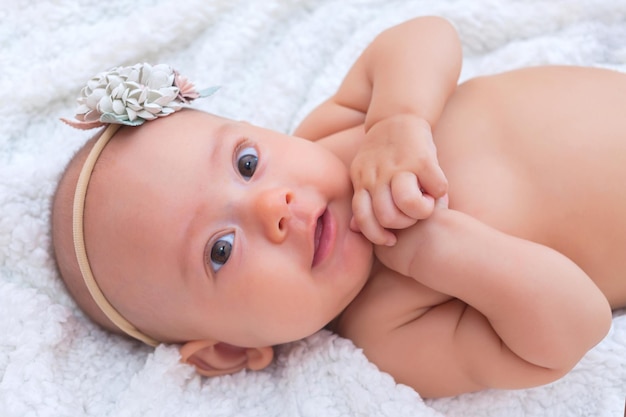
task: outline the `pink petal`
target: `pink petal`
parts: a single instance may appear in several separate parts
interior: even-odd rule
[[[68,125],[77,129],[83,130],[87,130],[105,125],[105,123],[98,121],[86,122],[82,121],[78,121],[62,118],[60,120]]]
[[[179,88],[179,92],[178,97],[184,102],[191,101],[199,97],[199,93],[195,90],[195,86],[186,78],[182,76],[177,72],[175,70],[174,75],[175,73],[174,85]]]

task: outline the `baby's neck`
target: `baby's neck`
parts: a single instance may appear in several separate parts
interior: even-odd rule
[[[348,306],[327,324],[323,328],[330,331],[334,333],[339,333],[339,327],[345,312],[349,309],[353,302],[358,299],[360,294],[367,285],[367,282],[357,295]],[[376,275],[379,271],[386,267],[374,256],[372,256],[373,260],[368,277],[370,278]]]

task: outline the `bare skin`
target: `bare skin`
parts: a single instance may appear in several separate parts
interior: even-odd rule
[[[460,64],[460,47],[453,31],[439,19],[415,19],[383,34],[363,53],[334,96],[313,111],[291,137],[197,112],[181,112],[137,129],[122,129],[105,149],[90,183],[85,215],[87,248],[94,272],[109,301],[138,328],[165,342],[181,343],[181,358],[208,376],[264,367],[272,361],[272,345],[303,337],[326,325],[354,341],[375,364],[426,397],[446,396],[487,388],[520,388],[551,382],[564,374],[609,331],[611,309],[626,306],[626,217],[626,194],[619,191],[626,180],[626,123],[621,113],[626,106],[626,76],[609,71],[572,68],[531,69],[477,79],[456,87]],[[108,325],[81,291],[72,258],[58,262],[68,286],[81,305],[102,324]],[[60,208],[54,213],[55,247],[70,249],[69,219]],[[226,235],[233,241],[230,258],[213,258],[211,249]],[[244,175],[239,162],[253,154],[258,156],[258,171]],[[405,39],[430,39],[441,42],[415,42],[407,51]]]
[[[338,332],[354,340],[376,364],[427,397],[449,395],[491,386],[474,377],[479,374],[502,381],[502,386],[512,388],[556,377],[564,371],[549,366],[550,347],[542,346],[537,359],[536,363],[511,360],[510,352],[501,350],[497,338],[492,346],[487,342],[489,327],[496,329],[496,322],[486,323],[483,317],[469,315],[465,305],[449,294],[453,294],[477,307],[481,301],[471,301],[475,295],[490,303],[503,295],[486,286],[484,294],[474,294],[449,277],[457,272],[455,263],[484,257],[493,265],[496,259],[519,260],[512,272],[506,264],[477,278],[465,270],[459,278],[475,286],[490,273],[499,273],[495,280],[530,279],[524,273],[536,274],[533,279],[557,285],[551,296],[558,294],[561,299],[547,299],[546,309],[555,317],[563,313],[579,316],[591,302],[605,318],[588,324],[601,333],[606,331],[607,315],[598,294],[598,287],[614,309],[626,306],[626,260],[622,254],[626,247],[626,195],[618,190],[626,175],[624,166],[626,122],[619,114],[626,104],[626,76],[612,72],[571,68],[546,68],[525,70],[474,80],[460,87],[448,103],[433,134],[440,163],[449,181],[449,214],[465,213],[473,218],[454,218],[458,233],[475,233],[460,225],[475,220],[507,234],[496,238],[487,228],[465,242],[458,243],[464,236],[451,235],[455,243],[445,240],[431,248],[420,234],[436,233],[439,213],[399,234],[400,243],[394,248],[378,247],[375,253],[396,271],[384,266],[376,267],[365,288],[337,323]],[[508,321],[506,325],[524,330],[534,344],[543,336],[536,320],[546,322],[546,316],[533,317],[539,307],[522,306],[538,300],[520,300],[519,311],[514,310],[515,297],[503,299],[512,313],[521,315],[519,324]],[[456,350],[464,327],[473,329],[461,354]],[[483,232],[499,244],[477,248]],[[415,260],[411,272],[401,270],[402,258]],[[472,362],[482,370],[459,375]],[[563,330],[562,322],[557,323],[558,330],[545,328],[549,336]],[[563,354],[569,347],[561,346],[551,353],[556,356]],[[517,381],[503,381],[511,371],[518,377]],[[584,322],[573,321],[572,334]],[[577,290],[565,295],[565,289],[580,285]],[[526,249],[529,240],[542,245]],[[579,300],[573,306],[567,298],[571,296]],[[360,134],[353,130],[342,133],[347,136]],[[503,340],[504,331],[495,330]],[[448,245],[444,253],[438,247]],[[436,259],[454,253],[454,257]],[[399,244],[411,245],[404,250]],[[452,252],[456,245],[461,252]]]

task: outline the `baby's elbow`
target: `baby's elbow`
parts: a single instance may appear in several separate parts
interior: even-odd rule
[[[602,341],[610,331],[612,324],[612,310],[608,300],[604,299],[597,310],[596,315],[594,319],[595,324],[593,333],[590,338],[591,344],[590,349]]]
[[[603,296],[597,300],[596,305],[593,311],[590,315],[589,322],[587,325],[588,333],[588,340],[589,346],[588,350],[592,348],[605,338],[604,337],[608,334],[612,324],[612,312],[611,307],[607,299]]]
[[[563,355],[563,369],[568,370],[572,368],[591,350],[604,339],[610,330],[612,323],[612,312],[608,302],[603,296],[602,300],[598,300],[593,307],[587,310],[585,316],[579,324],[578,330],[574,336],[573,341],[570,345],[569,354]]]

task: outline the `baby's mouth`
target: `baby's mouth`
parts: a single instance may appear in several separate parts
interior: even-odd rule
[[[314,237],[314,254],[312,264],[313,267],[325,259],[329,253],[332,245],[333,236],[332,229],[333,229],[328,209],[326,209],[317,220],[317,222]]]
[[[323,229],[323,222],[322,218],[324,214],[324,212],[317,220],[317,224],[315,232],[314,243],[314,253],[316,256],[318,251],[321,235],[322,237]],[[315,255],[314,257],[314,264],[315,262]]]

